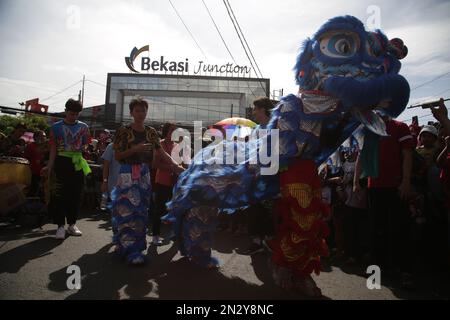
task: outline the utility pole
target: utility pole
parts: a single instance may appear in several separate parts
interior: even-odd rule
[[[274,100],[279,100],[283,95],[283,90],[284,92],[283,88],[281,89],[274,89],[273,92],[272,96]],[[276,92],[278,93],[276,96]]]
[[[82,106],[84,106],[84,93],[85,79],[85,75],[83,75],[82,85],[82,89],[81,102]]]

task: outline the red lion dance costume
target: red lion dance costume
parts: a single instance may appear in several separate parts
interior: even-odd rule
[[[328,256],[328,250],[325,240],[329,232],[328,227],[324,220],[329,213],[329,207],[322,202],[322,190],[315,163],[311,160],[296,160],[287,170],[280,173],[280,185],[282,198],[278,201],[277,212],[280,218],[280,223],[277,228],[275,238],[267,243],[273,252],[272,258],[274,278],[278,285],[286,289],[301,290],[307,288],[309,295],[320,295],[310,277],[312,271],[319,275],[321,268],[320,256]]]

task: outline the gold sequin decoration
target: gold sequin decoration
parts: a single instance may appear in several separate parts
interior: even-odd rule
[[[300,207],[305,208],[309,207],[311,202],[313,198],[313,193],[312,189],[309,185],[301,183],[294,183],[292,184],[288,184],[282,187],[282,195],[285,196],[290,196],[296,199]]]

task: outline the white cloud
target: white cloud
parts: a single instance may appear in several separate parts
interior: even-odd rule
[[[0,59],[0,76],[9,79],[19,79],[31,81],[35,87],[50,88],[55,92],[81,79],[83,75],[96,82],[105,83],[107,72],[128,72],[124,60],[134,46],[139,47],[150,43],[151,55],[162,55],[175,60],[187,58],[194,62],[203,59],[199,50],[184,28],[168,1],[136,1],[114,0],[105,1],[69,0],[60,1],[48,0],[27,1],[19,0],[2,0],[0,14],[0,40],[2,44],[2,55]],[[229,0],[265,77],[271,78],[271,89],[284,88],[284,94],[297,92],[292,70],[301,42],[311,35],[328,19],[334,16],[346,14],[355,15],[365,23],[369,15],[366,10],[372,1],[343,1],[251,0],[245,1]],[[401,37],[409,48],[409,55],[403,62],[403,73],[412,87],[429,80],[450,69],[450,43],[448,11],[450,7],[448,2],[442,1],[418,2],[414,1],[396,2],[381,0],[374,3],[380,7],[382,27],[390,38]],[[198,42],[207,55],[211,63],[220,63],[231,60],[200,0],[172,0]],[[249,64],[221,0],[205,0],[238,64]],[[25,97],[50,96],[49,91],[24,86],[5,84],[0,81],[0,102],[20,101]],[[97,104],[104,100],[106,88],[86,82],[86,105]],[[445,90],[448,81],[441,79],[412,93],[411,101],[421,96],[432,95]],[[68,15],[67,8],[73,4],[79,8],[79,28],[67,28]],[[54,98],[56,111],[61,107],[56,101],[66,97],[62,94]],[[67,96],[76,94],[81,87],[65,92]]]

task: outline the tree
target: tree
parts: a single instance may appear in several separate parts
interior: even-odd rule
[[[46,117],[34,115],[27,114],[25,115],[18,116],[0,115],[0,132],[4,133],[5,135],[9,135],[19,123],[23,123],[27,127],[27,131],[34,132],[38,130],[43,130],[48,133],[50,126]]]

